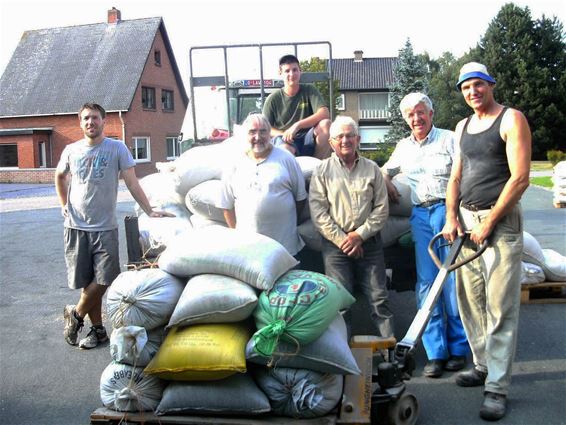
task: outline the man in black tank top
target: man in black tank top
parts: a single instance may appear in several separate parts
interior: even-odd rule
[[[475,368],[457,375],[456,384],[466,387],[485,385],[484,400],[479,414],[485,420],[498,420],[505,415],[518,327],[522,246],[522,217],[519,200],[529,184],[531,148],[531,132],[523,113],[496,103],[493,92],[496,81],[482,64],[471,62],[462,67],[457,85],[469,107],[475,112],[472,116],[461,121],[456,128],[456,155],[448,185],[446,204],[446,224],[443,230],[444,236],[449,242],[468,231],[470,239],[459,255],[467,258],[478,244],[487,243],[489,247],[481,257],[457,270],[457,290],[459,311],[471,346]]]

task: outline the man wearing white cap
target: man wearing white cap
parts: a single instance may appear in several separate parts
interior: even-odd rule
[[[480,417],[487,420],[498,420],[504,416],[516,343],[520,302],[520,285],[523,225],[519,200],[529,184],[529,175],[531,151],[531,133],[525,116],[521,112],[496,103],[493,92],[496,81],[482,64],[471,62],[462,66],[457,85],[474,114],[458,123],[456,128],[457,152],[447,189],[446,225],[443,230],[444,237],[452,242],[459,233],[470,232],[470,242],[461,251],[461,256],[470,256],[477,244],[488,243],[488,248],[481,257],[457,270],[457,288],[459,309],[473,355],[475,368],[457,375],[456,384],[465,387],[485,385],[484,401],[480,409]]]

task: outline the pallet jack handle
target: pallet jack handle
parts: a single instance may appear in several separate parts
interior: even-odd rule
[[[437,240],[443,237],[442,233],[438,233],[433,237],[429,243],[428,247],[428,251],[433,261],[439,269],[445,268],[447,272],[451,272],[476,259],[481,256],[488,246],[488,242],[484,241],[480,246],[479,244],[477,251],[472,255],[457,262],[455,262],[449,265],[443,265],[434,250],[434,246]],[[458,253],[465,242],[469,237],[469,232],[463,234],[463,236],[459,236],[454,242],[453,244],[448,243],[442,244],[442,246],[455,244],[458,248]]]

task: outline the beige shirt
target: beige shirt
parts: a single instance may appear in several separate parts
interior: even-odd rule
[[[331,157],[323,161],[314,171],[310,181],[309,202],[310,212],[313,223],[323,237],[339,246],[345,238],[348,232],[355,231],[365,241],[374,235],[382,229],[388,217],[389,209],[386,187],[380,169],[376,163],[363,157],[358,157],[354,166],[351,170],[344,166],[334,152]]]

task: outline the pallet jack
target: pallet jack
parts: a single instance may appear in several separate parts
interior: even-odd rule
[[[439,232],[429,243],[428,250],[439,271],[422,306],[417,312],[406,334],[400,342],[396,343],[394,338],[383,339],[372,336],[354,336],[351,341],[352,350],[363,348],[371,350],[374,354],[374,364],[372,374],[373,391],[371,398],[370,422],[339,422],[343,423],[363,423],[397,425],[413,425],[418,421],[419,407],[416,397],[407,390],[404,381],[409,380],[415,368],[415,354],[417,346],[432,314],[433,309],[441,293],[449,273],[481,256],[488,245],[484,242],[473,255],[460,261],[456,261],[463,245],[469,240],[469,234],[465,234],[454,241],[443,264],[434,252],[435,243],[443,236]],[[347,400],[342,406],[342,410],[348,406]],[[341,419],[346,415],[341,414]]]

